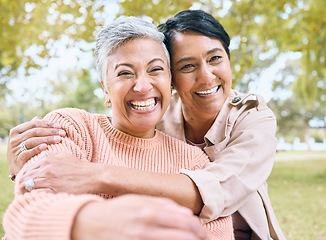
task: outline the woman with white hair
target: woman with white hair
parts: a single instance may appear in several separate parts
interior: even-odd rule
[[[156,125],[162,117],[169,105],[171,97],[170,66],[169,55],[163,42],[164,36],[154,25],[133,17],[120,17],[102,30],[98,35],[96,47],[97,64],[101,83],[105,93],[106,103],[112,107],[112,117],[99,114],[91,114],[83,110],[67,108],[54,111],[48,114],[44,119],[61,125],[68,135],[59,143],[51,145],[46,151],[28,161],[18,175],[16,181],[16,198],[5,213],[3,224],[8,239],[124,239],[204,239],[208,236],[201,231],[196,218],[180,207],[163,205],[156,215],[150,212],[150,225],[160,230],[152,231],[132,221],[136,225],[120,233],[114,228],[118,224],[127,224],[134,219],[122,221],[116,216],[111,216],[112,204],[120,199],[106,200],[117,194],[107,194],[106,184],[94,184],[94,178],[105,180],[110,165],[121,166],[146,171],[168,173],[177,173],[182,169],[194,170],[201,167],[208,162],[208,158],[202,150],[171,137],[155,129]],[[214,220],[206,224],[211,239],[233,239],[232,218],[228,216]],[[78,176],[80,181],[73,180],[75,185],[62,191],[51,184],[64,185],[66,180],[59,177],[53,183],[44,181],[50,173],[45,171],[54,161],[60,168],[56,171],[61,174]],[[132,214],[135,220],[148,214],[146,208],[142,211],[136,211],[139,215]],[[126,176],[125,181],[130,181]],[[162,213],[162,209],[168,213]]]

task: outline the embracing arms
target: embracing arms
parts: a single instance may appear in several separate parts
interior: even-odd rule
[[[226,216],[231,214],[242,206],[251,193],[256,192],[259,187],[265,182],[269,175],[273,165],[276,146],[275,129],[276,131],[276,121],[274,115],[268,108],[258,111],[254,107],[251,111],[247,111],[238,117],[229,134],[224,141],[218,143],[206,149],[206,151],[212,162],[207,164],[203,169],[199,169],[195,171],[184,171],[185,174],[165,174],[153,173],[119,167],[113,167],[101,173],[97,172],[97,185],[104,189],[104,192],[114,195],[119,195],[127,193],[138,193],[170,197],[179,203],[192,209],[195,214],[204,213],[207,219],[215,219],[220,216]],[[25,160],[18,155],[8,162],[18,165]],[[37,147],[37,142],[32,139],[30,141],[36,144],[32,146]]]
[[[81,141],[74,142],[67,138],[62,139],[63,144],[58,143],[47,147],[50,151],[27,162],[17,176],[16,185],[16,198],[6,212],[3,223],[8,239],[102,239],[205,239],[206,233],[201,227],[197,218],[188,210],[167,199],[141,196],[128,195],[111,200],[105,200],[93,194],[73,194],[63,193],[51,186],[37,188],[29,193],[23,193],[25,177],[34,179],[36,187],[42,185],[42,177],[33,177],[34,168],[42,168],[42,164],[50,157],[61,159],[70,159],[62,164],[58,172],[61,174],[67,165],[79,166],[79,169],[71,169],[70,175],[77,176],[71,173],[77,172],[81,175],[87,170],[85,162],[81,161],[88,153],[78,149],[78,144],[83,144]],[[82,175],[78,181],[79,185],[71,188],[76,189],[84,185],[93,185],[81,181]],[[55,176],[53,182],[60,181]],[[83,178],[87,180],[88,175],[84,175]],[[91,164],[96,167],[100,164]],[[42,170],[46,172],[46,167]],[[69,172],[64,172],[68,176]],[[69,178],[65,183],[69,183]]]
[[[24,191],[24,182],[31,178],[35,178],[35,188],[51,188],[57,192],[84,193],[104,193],[116,196],[128,193],[135,193],[170,198],[182,205],[192,209],[195,214],[199,214],[203,204],[200,196],[194,183],[188,176],[181,174],[175,174],[155,173],[116,166],[109,166],[107,165],[99,167],[95,164],[87,162],[80,163],[72,158],[61,158],[48,154],[38,161],[29,166],[27,171],[20,180],[21,190]],[[37,119],[33,119],[32,121],[24,123],[12,129],[9,140],[8,149],[8,162],[13,174],[16,173],[15,169],[19,169],[34,153],[39,153],[41,144],[45,145],[44,142],[48,142],[45,149],[53,142],[49,141],[53,138],[53,132],[59,129],[51,127],[48,121]],[[19,145],[22,141],[26,141],[27,151],[21,152]],[[93,184],[82,184],[85,179]],[[40,132],[42,132],[42,137],[35,137],[40,136]],[[59,179],[59,181],[53,181],[53,179]],[[42,127],[45,131],[41,131]],[[81,176],[88,176],[86,178]],[[77,171],[73,170],[80,169]]]

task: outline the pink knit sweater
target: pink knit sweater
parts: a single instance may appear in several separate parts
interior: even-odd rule
[[[49,151],[66,152],[71,153],[83,160],[96,163],[110,164],[150,171],[169,173],[177,173],[182,169],[194,169],[202,167],[208,160],[207,156],[199,149],[162,133],[158,130],[152,139],[137,138],[122,132],[112,126],[107,116],[88,113],[82,110],[69,108],[52,112],[46,116],[47,120],[58,123],[67,131],[67,136],[61,143],[50,146]],[[3,222],[7,240],[59,240],[66,240],[70,239],[71,228],[76,214],[83,205],[92,201],[102,201],[103,197],[88,194],[80,195],[74,195],[63,193],[54,194],[35,191],[21,195],[16,187],[16,198],[6,211]],[[210,222],[206,226],[212,239],[234,239],[231,216]],[[33,158],[31,162],[37,160]],[[18,173],[18,182],[20,177]]]

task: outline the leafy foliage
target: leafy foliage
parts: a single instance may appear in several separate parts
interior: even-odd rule
[[[18,0],[14,1],[10,0],[1,0],[0,5],[1,10],[0,21],[0,36],[1,40],[0,51],[0,74],[7,75],[16,71],[19,66],[23,65],[28,69],[32,67],[36,68],[40,67],[33,57],[27,55],[25,51],[32,45],[41,46],[40,50],[36,53],[39,57],[47,59],[55,54],[50,51],[55,41],[60,39],[64,34],[73,40],[71,44],[67,43],[67,46],[74,46],[75,41],[83,40],[89,42],[94,41],[93,33],[97,24],[95,17],[95,12],[103,10],[103,6],[98,6],[92,1],[69,1],[59,0],[61,1]]]
[[[282,70],[280,79],[275,79],[275,86],[281,87],[282,83],[291,73],[294,79],[287,88],[293,93],[288,100],[274,96],[274,102],[278,104],[277,108],[289,112],[288,120],[297,118],[292,104],[300,103],[301,115],[307,116],[311,113],[321,119],[325,119],[326,83],[326,46],[326,0],[272,0],[268,1],[260,0],[223,0],[219,1],[207,0],[116,0],[119,7],[118,15],[130,15],[148,17],[156,24],[162,23],[168,18],[185,9],[192,8],[200,8],[210,13],[220,20],[232,39],[231,54],[231,61],[233,76],[233,85],[247,92],[249,84],[258,80],[262,71],[267,68],[282,54],[290,52],[296,52],[301,53],[301,58],[296,63],[296,71],[288,71],[288,66]],[[89,1],[53,0],[0,0],[0,7],[2,12],[0,16],[0,36],[2,40],[0,46],[0,97],[4,102],[3,106],[7,105],[5,97],[11,94],[6,87],[10,80],[17,77],[18,69],[24,68],[23,76],[28,76],[32,69],[42,68],[46,65],[48,60],[57,56],[56,42],[60,41],[68,47],[80,47],[79,42],[93,42],[95,34],[100,26],[110,17],[117,13],[109,6],[112,2],[93,0]],[[38,112],[42,114],[53,107],[70,106],[99,110],[96,106],[100,100],[97,96],[93,100],[94,85],[96,80],[90,74],[91,69],[84,69],[80,71],[67,71],[59,73],[51,78],[52,93],[62,99],[61,104],[42,103]],[[9,117],[1,117],[0,126],[4,126],[3,121],[18,122]],[[33,112],[27,105],[24,111],[25,117]],[[318,114],[311,110],[318,107]],[[5,116],[12,110],[3,111]],[[70,80],[66,81],[65,73],[69,76]],[[24,118],[17,116],[19,122]],[[309,126],[309,117],[305,121]],[[68,82],[74,87],[67,87]],[[86,87],[91,86],[92,91]],[[280,121],[283,117],[280,113]]]

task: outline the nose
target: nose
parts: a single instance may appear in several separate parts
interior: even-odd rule
[[[153,87],[151,83],[151,78],[145,74],[144,74],[140,76],[136,79],[136,80],[135,84],[133,88],[134,91],[137,92],[144,94],[151,90]]]
[[[213,74],[213,70],[210,65],[204,64],[200,67],[200,70],[197,78],[197,82],[198,82],[202,83],[207,84],[211,83],[216,77],[214,73]]]

